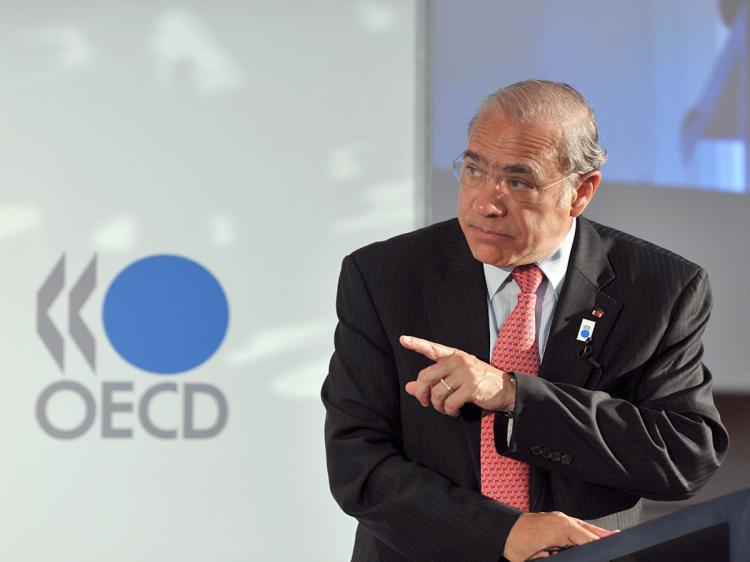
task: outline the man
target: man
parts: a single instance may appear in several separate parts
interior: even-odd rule
[[[712,400],[709,371],[703,366],[701,337],[710,313],[711,296],[705,271],[673,253],[581,217],[599,187],[604,154],[590,106],[576,90],[564,84],[533,80],[500,89],[485,100],[470,123],[467,148],[453,165],[459,179],[458,218],[358,250],[344,259],[338,290],[335,350],[321,395],[327,410],[325,437],[331,490],[344,511],[359,519],[353,560],[520,560],[550,555],[547,550],[592,541],[638,522],[641,497],[675,501],[693,495],[720,465],[729,442]]]

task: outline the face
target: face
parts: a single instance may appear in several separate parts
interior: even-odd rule
[[[579,179],[572,194],[563,197],[566,182],[553,186],[541,193],[542,197],[533,204],[517,202],[492,181],[479,188],[460,186],[457,214],[460,224],[474,257],[481,262],[501,267],[514,267],[543,260],[556,250],[569,230],[573,217],[580,216],[598,188],[600,177],[598,172],[592,172]],[[477,121],[468,140],[466,162],[472,162],[491,174],[519,176],[537,186],[545,186],[563,177],[552,151],[556,138],[553,130],[547,126],[513,123],[494,110],[488,110]]]

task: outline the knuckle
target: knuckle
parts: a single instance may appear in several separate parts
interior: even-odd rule
[[[446,413],[448,413],[452,415],[456,415],[458,414],[460,410],[460,406],[454,402],[450,403],[447,400],[444,405],[444,406]]]

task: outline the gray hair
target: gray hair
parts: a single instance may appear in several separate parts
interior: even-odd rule
[[[570,85],[551,81],[534,79],[519,82],[500,89],[491,94],[484,99],[469,123],[468,132],[470,136],[477,121],[486,111],[494,109],[510,120],[520,123],[539,123],[552,125],[558,132],[559,136],[554,151],[562,172],[566,174],[579,176],[594,170],[598,170],[606,160],[606,150],[598,143],[598,130],[592,109],[584,97]]]

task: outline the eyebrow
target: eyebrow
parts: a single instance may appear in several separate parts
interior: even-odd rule
[[[472,150],[465,150],[463,154],[464,157],[467,157],[484,164],[488,164],[488,160],[476,152]]]
[[[517,163],[505,164],[502,169],[505,173],[516,174],[524,174],[532,177],[536,177],[534,171],[528,166]],[[464,151],[463,156],[474,160],[483,164],[488,165],[489,163],[487,159],[475,151],[471,150]]]
[[[503,171],[513,174],[523,174],[528,175],[533,177],[534,175],[533,171],[527,166],[519,164],[508,164],[503,167]]]

